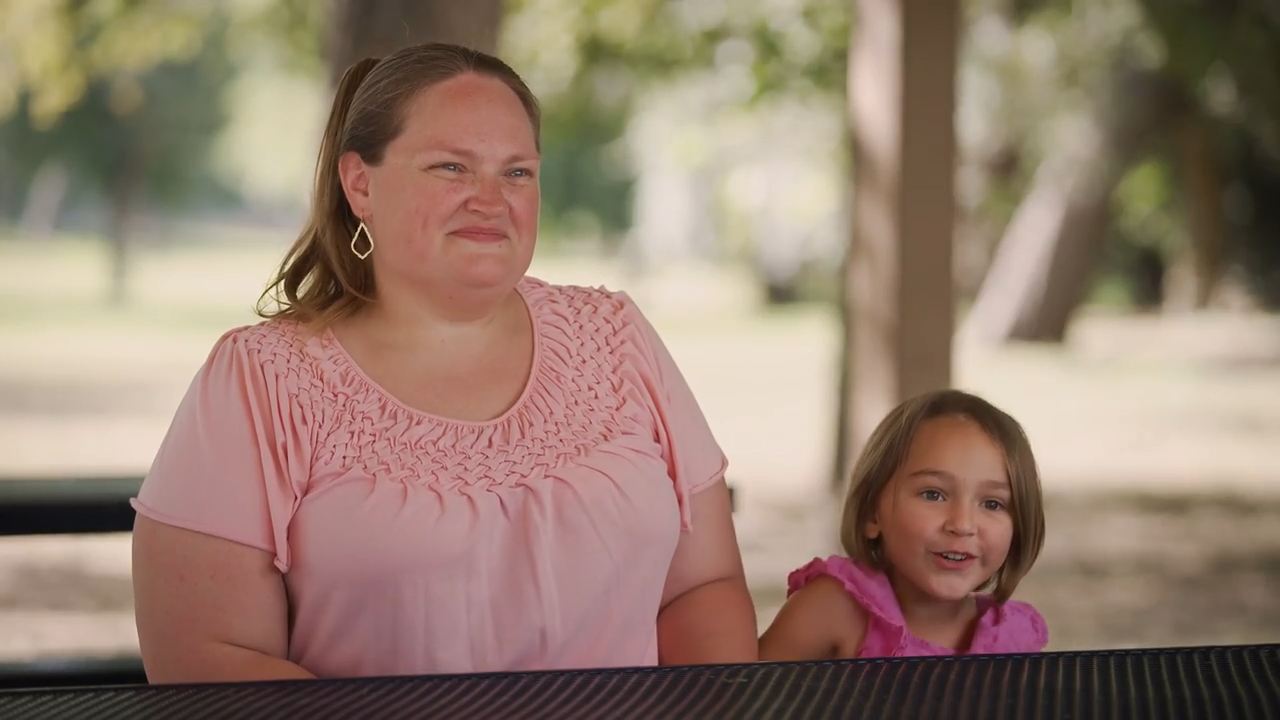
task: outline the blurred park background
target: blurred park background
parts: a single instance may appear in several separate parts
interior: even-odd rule
[[[305,214],[316,148],[334,78],[352,59],[438,37],[494,49],[523,75],[544,103],[543,223],[533,275],[630,291],[664,334],[730,459],[741,545],[763,629],[783,599],[787,571],[835,549],[840,470],[865,427],[856,407],[878,417],[886,400],[932,381],[980,392],[1024,422],[1042,466],[1049,524],[1045,553],[1017,593],[1049,618],[1052,649],[1280,641],[1280,4],[1266,0],[579,0],[327,0],[148,0],[0,0],[0,479],[144,474],[191,376],[223,330],[256,320],[251,309]],[[127,535],[0,537],[0,661],[135,653]],[[888,168],[880,166],[874,122],[885,115],[899,130]],[[883,385],[854,369],[860,356],[887,365]],[[869,315],[891,317],[888,332],[857,335]]]

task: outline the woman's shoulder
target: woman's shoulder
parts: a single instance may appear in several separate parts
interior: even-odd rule
[[[309,365],[320,348],[323,331],[309,328],[295,321],[282,319],[272,319],[230,329],[223,333],[214,344],[206,361],[206,366],[221,364],[256,366],[265,372],[296,374],[300,366]]]
[[[626,292],[611,290],[603,286],[585,286],[570,284],[554,284],[532,276],[524,276],[519,285],[519,289],[525,297],[539,303],[582,311],[606,312],[620,313],[628,310],[634,303]]]
[[[306,346],[308,342],[317,341],[325,331],[309,328],[295,320],[275,318],[251,324],[232,328],[222,334],[214,344],[214,350],[225,347],[235,347],[245,351],[256,352],[276,352],[293,348]]]
[[[572,336],[608,336],[623,332],[627,334],[647,328],[647,323],[636,304],[626,292],[613,290],[600,286],[591,287],[568,284],[554,284],[535,278],[526,276],[518,287],[543,327],[556,327]]]

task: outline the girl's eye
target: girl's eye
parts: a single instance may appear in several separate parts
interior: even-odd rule
[[[920,497],[930,502],[936,502],[942,500],[943,496],[941,492],[933,489],[928,489],[920,492]]]
[[[1001,500],[989,499],[983,502],[983,507],[988,510],[995,511],[999,511],[1004,509],[1005,505]]]

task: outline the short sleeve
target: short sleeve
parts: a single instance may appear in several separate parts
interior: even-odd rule
[[[680,509],[682,530],[691,529],[691,513],[689,502],[692,495],[713,485],[724,478],[728,463],[687,383],[658,334],[630,297],[619,292],[630,323],[634,325],[644,347],[645,365],[641,374],[655,410],[658,438],[669,473],[674,485]]]
[[[1043,617],[1031,604],[1011,599],[1000,605],[993,601],[990,609],[981,616],[970,647],[970,652],[974,654],[993,653],[1026,653],[1043,651],[1049,640],[1049,630]]]
[[[250,348],[245,336],[254,328],[229,332],[218,341],[185,394],[139,493],[131,503],[137,512],[159,522],[225,539],[272,553],[280,572],[289,571],[288,526],[299,501],[309,465],[306,435],[298,430],[284,382],[263,367],[260,353]]]
[[[826,576],[838,581],[844,589],[866,612],[893,627],[905,629],[905,622],[893,593],[892,587],[883,573],[864,567],[848,558],[838,555],[833,555],[826,558],[815,558],[805,565],[789,573],[787,580],[787,593],[788,597],[819,577]]]
[[[915,642],[908,629],[890,583],[883,573],[840,555],[833,555],[826,558],[816,558],[789,574],[787,579],[788,597],[819,577],[829,577],[839,582],[847,594],[867,614],[867,627],[858,655],[862,657],[883,656],[899,656],[912,653],[908,650]],[[915,649],[919,651],[928,649],[928,645],[921,642]]]

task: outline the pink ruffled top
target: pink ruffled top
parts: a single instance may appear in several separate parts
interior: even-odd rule
[[[687,386],[657,335],[627,296],[596,289],[554,286],[528,277],[517,285],[534,322],[534,363],[522,396],[504,415],[487,422],[456,421],[419,412],[397,401],[362,372],[330,331],[310,335],[292,322],[272,321],[231,331],[218,341],[184,399],[133,507],[154,520],[241,543],[271,553],[286,582],[290,618],[288,658],[322,677],[641,665],[657,663],[656,621],[668,568],[682,530],[689,531],[689,496],[722,479],[727,464]]]
[[[853,600],[864,609],[867,618],[867,627],[857,658],[956,655],[952,649],[935,645],[912,634],[908,628],[889,580],[884,573],[842,556],[832,556],[825,559],[817,558],[788,575],[788,596],[820,576],[828,576],[840,582]],[[978,618],[967,654],[1025,653],[1041,651],[1048,642],[1047,626],[1041,615],[1029,604],[1011,600],[998,604],[990,594],[976,594]]]

